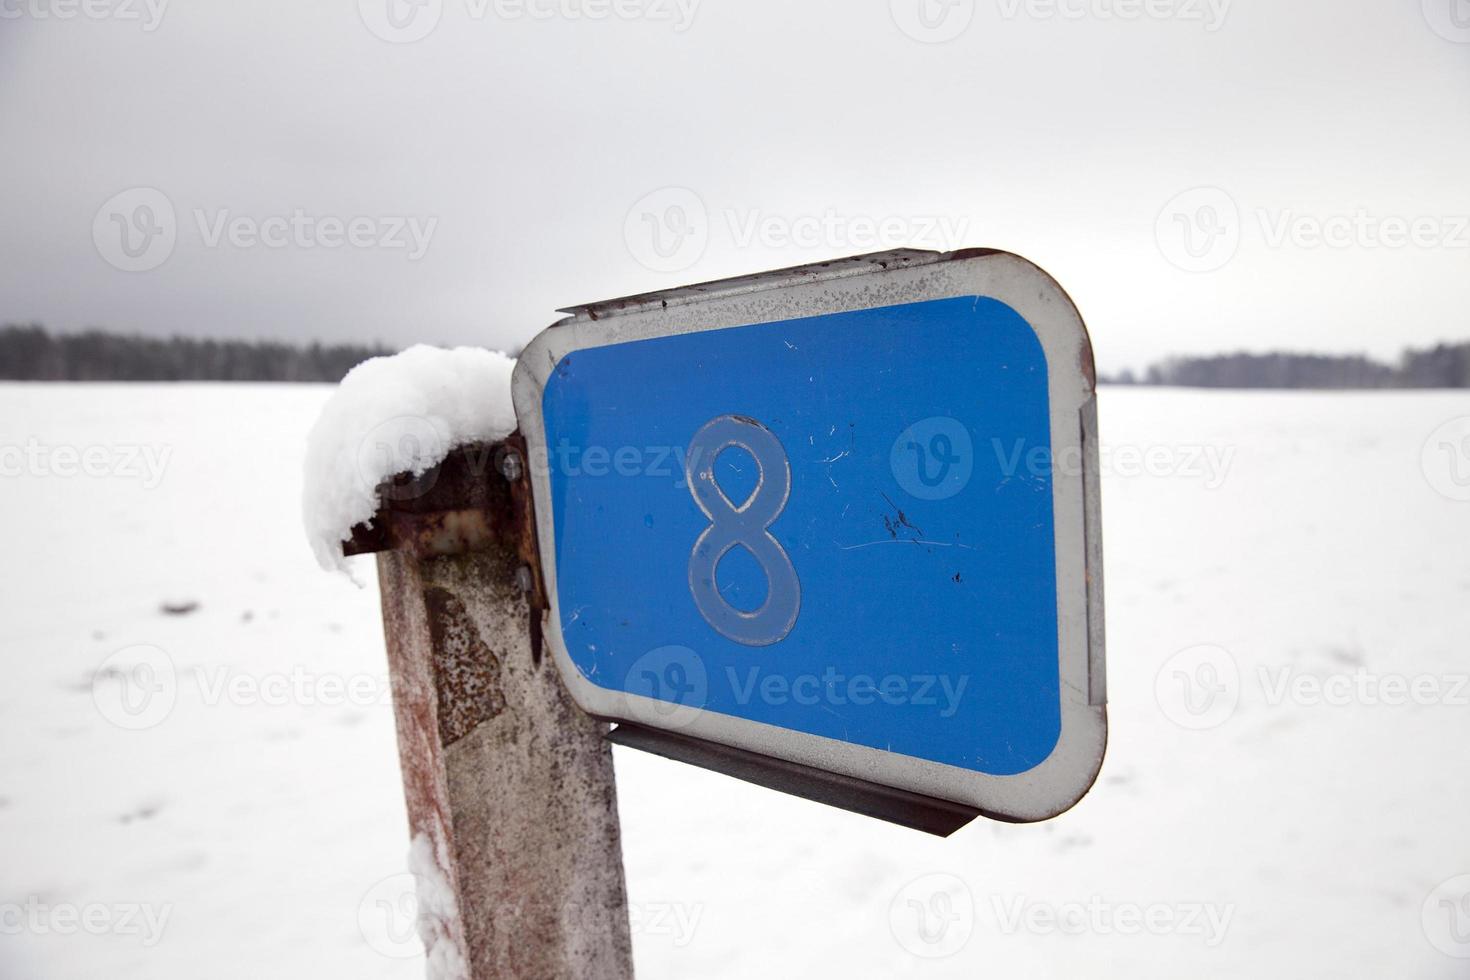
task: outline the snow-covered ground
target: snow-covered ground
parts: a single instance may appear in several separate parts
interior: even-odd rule
[[[1469,944],[1470,838],[1470,503],[1454,499],[1458,443],[1425,443],[1441,424],[1470,414],[1470,393],[1247,394],[1113,389],[1103,392],[1111,743],[1100,783],[1075,810],[1042,826],[977,824],[941,841],[628,751],[616,754],[637,966],[642,977],[863,976],[1465,976]],[[0,486],[8,560],[0,562],[0,978],[421,977],[401,903],[407,845],[375,592],[318,570],[300,528],[299,479],[306,432],[329,393],[318,386],[0,386]]]

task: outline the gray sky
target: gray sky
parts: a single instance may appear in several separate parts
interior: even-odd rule
[[[1166,353],[1280,347],[1396,353],[1402,346],[1470,335],[1470,0],[786,0],[334,0],[330,3],[112,0],[0,0],[0,131],[7,147],[0,215],[0,321],[196,335],[519,345],[553,319],[556,306],[900,245],[1002,247],[1028,256],[1060,279],[1084,312],[1104,371],[1139,365]]]

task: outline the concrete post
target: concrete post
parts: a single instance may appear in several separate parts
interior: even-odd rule
[[[514,440],[501,445],[466,447],[419,480],[401,478],[383,488],[384,507],[370,527],[357,528],[347,552],[376,551],[405,792],[413,841],[412,862],[420,881],[420,932],[426,936],[432,977],[631,979],[631,950],[613,772],[605,725],[584,714],[571,702],[549,657],[539,648],[542,599],[523,450]]]

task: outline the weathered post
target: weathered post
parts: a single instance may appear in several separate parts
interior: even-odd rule
[[[413,842],[412,861],[420,882],[420,924],[434,977],[629,978],[633,973],[614,779],[605,725],[582,712],[569,698],[550,658],[542,656],[540,615],[545,606],[523,443],[515,435],[501,444],[462,447],[421,478],[399,477],[380,487],[381,508],[371,525],[355,528],[346,553],[376,552],[404,787]]]

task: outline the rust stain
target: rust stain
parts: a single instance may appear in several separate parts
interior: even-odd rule
[[[447,747],[467,735],[481,723],[495,717],[505,709],[500,660],[485,643],[462,601],[449,590],[431,585],[424,593],[432,647],[435,652],[434,667],[439,736],[442,744]]]

